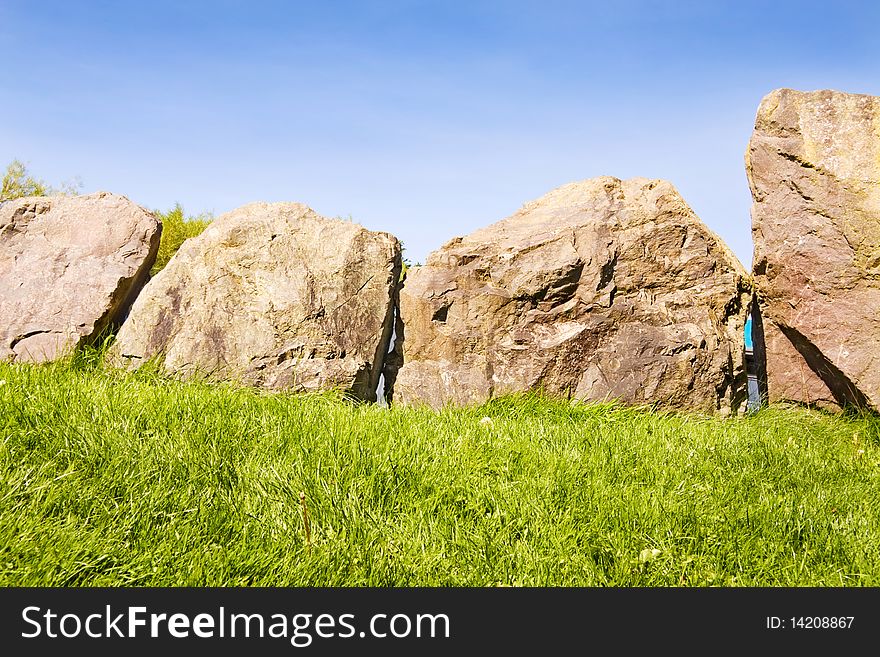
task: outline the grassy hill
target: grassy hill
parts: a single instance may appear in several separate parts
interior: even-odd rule
[[[153,372],[126,374],[104,370],[94,353],[53,365],[0,367],[0,585],[166,585],[489,586],[498,585],[675,586],[880,585],[880,420],[873,416],[835,416],[798,408],[769,408],[745,418],[723,420],[607,405],[572,404],[529,396],[501,399],[477,408],[432,411],[355,404],[335,395],[268,394],[228,385],[172,381]]]

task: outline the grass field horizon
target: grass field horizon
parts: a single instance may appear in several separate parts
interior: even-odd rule
[[[744,417],[722,419],[606,404],[572,403],[529,395],[500,398],[478,407],[431,410],[355,403],[337,394],[268,393],[228,384],[173,380],[154,371],[127,373],[104,368],[96,351],[49,365],[0,365],[0,586],[880,586],[880,419],[874,415],[837,415],[796,407],[772,406]]]

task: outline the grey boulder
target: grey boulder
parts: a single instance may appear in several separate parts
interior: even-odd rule
[[[593,401],[615,400],[628,404],[648,404],[720,414],[735,413],[743,408],[746,394],[743,330],[749,297],[745,271],[732,253],[696,216],[670,183],[658,180],[601,177],[561,186],[495,224],[451,241],[430,255],[425,266],[409,270],[400,295],[402,326],[402,367],[392,375],[394,402],[441,407],[446,404],[480,403],[498,395],[529,391]]]
[[[122,196],[100,192],[82,196],[25,197],[0,204],[0,359],[15,362],[38,362],[55,360],[70,353],[79,346],[95,340],[108,328],[120,323],[132,301],[146,281],[157,253],[162,225],[153,214]]]
[[[108,355],[110,363],[134,369],[153,358],[169,373],[233,380],[262,388],[308,391],[339,388],[358,398],[373,401],[392,331],[394,295],[400,274],[401,252],[399,241],[390,234],[370,231],[354,223],[321,217],[305,205],[294,203],[252,203],[216,218],[201,235],[187,240],[139,296]]]

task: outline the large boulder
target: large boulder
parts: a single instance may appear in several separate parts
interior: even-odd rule
[[[97,339],[108,328],[120,322],[135,296],[147,280],[159,246],[161,223],[153,214],[122,196],[100,192],[83,196],[28,197],[0,203],[0,360],[31,362],[55,360],[71,352],[78,346]]]
[[[401,250],[398,240],[390,234],[371,232],[352,222],[321,217],[304,205],[296,203],[254,203],[237,209],[214,220],[202,234],[188,240],[141,292],[107,357],[111,363],[134,368],[154,358],[166,372],[234,380],[259,387],[300,390],[340,388],[361,399],[374,400],[393,325],[394,295],[400,274]]]
[[[780,88],[762,100],[746,155],[746,167],[753,197],[754,274],[765,331],[768,390],[770,401],[789,400],[829,407],[850,406],[880,409],[880,98],[830,91],[802,92]]]
[[[668,182],[639,178],[623,181],[609,176],[561,186],[505,219],[462,238],[457,237],[429,256],[426,265],[409,271],[400,294],[403,325],[403,364],[394,383],[394,400],[406,404],[425,403],[437,409],[447,403],[478,403],[498,395],[529,390],[593,401],[611,400],[725,414],[743,409],[747,393],[743,357],[743,331],[749,298],[743,267],[720,239],[707,229]]]

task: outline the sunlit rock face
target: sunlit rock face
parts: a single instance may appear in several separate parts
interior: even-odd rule
[[[202,234],[186,241],[165,267],[142,291],[108,355],[109,362],[134,369],[154,358],[166,372],[235,381],[263,388],[309,391],[338,388],[358,398],[373,401],[392,332],[395,296],[401,268],[401,243],[390,234],[369,231],[355,223],[321,217],[305,205],[294,203],[253,203],[216,218]]]
[[[669,182],[658,180],[602,177],[565,185],[522,207],[516,214],[464,237],[454,239],[430,255],[425,266],[410,269],[400,294],[403,364],[394,381],[394,402],[432,406],[477,403],[508,393],[531,391],[591,401],[609,400],[725,414],[744,409],[747,392],[743,360],[743,331],[749,300],[743,267],[725,245],[696,216]]]
[[[880,97],[826,91],[802,92],[780,88],[762,100],[746,156],[746,167],[753,197],[754,279],[758,290],[765,331],[768,390],[770,401],[789,400],[827,407],[852,406],[880,409]]]
[[[69,354],[79,346],[99,339],[104,331],[120,323],[132,301],[145,283],[158,250],[162,224],[153,214],[122,196],[105,192],[79,196],[27,197],[5,202],[0,207],[0,360],[19,362],[40,362],[56,360]]]

